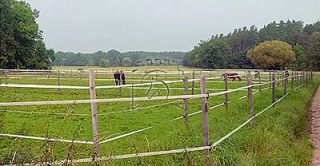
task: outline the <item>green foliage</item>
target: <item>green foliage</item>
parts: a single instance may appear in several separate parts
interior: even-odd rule
[[[293,48],[293,50],[296,56],[296,60],[292,65],[291,63],[290,67],[296,70],[305,70],[309,65],[305,51],[304,47],[302,45],[298,44],[296,44]]]
[[[229,44],[225,41],[221,39],[219,40],[211,40],[207,42],[202,42],[190,53],[188,53],[187,57],[191,59],[188,59],[193,62],[197,62],[195,66],[197,67],[206,68],[206,67],[211,68],[222,68],[226,66],[225,61],[230,57],[231,51]],[[190,58],[195,58],[193,59]]]
[[[61,66],[99,66],[103,67],[116,66],[137,66],[142,64],[137,62],[141,61],[145,64],[151,65],[149,61],[148,63],[144,60],[149,59],[154,60],[154,65],[169,65],[165,62],[160,63],[160,61],[155,61],[155,59],[161,59],[159,60],[168,59],[171,61],[177,61],[180,65],[185,53],[181,52],[150,52],[136,51],[124,52],[122,53],[115,50],[111,50],[107,52],[100,51],[90,54],[77,53],[69,52],[60,52],[60,51],[55,54],[55,59],[52,65]]]
[[[309,41],[310,45],[309,45],[307,50],[308,56],[309,61],[313,70],[320,70],[320,32],[314,32],[311,36]]]
[[[47,50],[42,40],[42,33],[39,29],[36,19],[39,15],[39,11],[35,10],[32,11],[31,6],[27,3],[22,1],[8,0],[2,0],[0,4],[1,17],[0,22],[0,64],[0,68],[17,68],[15,67],[24,68],[50,68],[51,62],[54,58],[54,54],[53,50]]]
[[[312,58],[308,54],[312,52],[314,56],[316,52],[314,51],[308,51],[312,42],[316,41],[311,39],[310,39],[312,34],[315,32],[320,32],[320,21],[313,24],[308,24],[304,26],[303,22],[299,21],[291,20],[293,21],[288,20],[287,22],[281,21],[279,23],[273,22],[265,26],[259,30],[254,26],[252,26],[248,29],[247,27],[236,29],[231,33],[226,36],[222,34],[214,36],[212,36],[210,40],[206,41],[202,41],[189,52],[185,55],[183,62],[184,65],[193,67],[216,68],[252,68],[257,66],[253,65],[246,56],[248,51],[253,48],[259,43],[266,41],[273,40],[279,40],[284,41],[288,43],[292,46],[300,45],[301,47],[305,49],[304,53],[299,52],[296,63],[289,65],[299,70],[303,66],[306,68],[310,68],[310,64],[313,64],[313,68],[319,70],[318,64],[314,64]],[[221,52],[223,53],[222,57],[228,57],[223,62],[219,61],[210,62],[210,63],[203,64],[203,62],[207,62],[208,53],[214,55],[208,50],[208,46],[215,41],[220,41],[218,40],[222,40],[228,43],[227,47],[231,50],[231,55],[229,55],[229,52]],[[317,46],[312,46],[315,51],[316,47]],[[280,66],[272,66],[276,68]],[[293,51],[298,51],[297,48]]]
[[[260,44],[253,49],[249,50],[247,56],[250,60],[253,63],[259,68],[265,69],[269,69],[274,68],[279,66],[284,67],[289,63],[295,61],[295,54],[292,49],[291,45],[285,42],[276,40],[272,40],[274,41],[266,41]]]
[[[132,66],[132,62],[131,58],[128,57],[124,57],[122,60],[122,65],[125,66]]]

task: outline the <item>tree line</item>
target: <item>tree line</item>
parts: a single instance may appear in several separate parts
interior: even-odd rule
[[[40,29],[35,19],[39,17],[39,11],[35,9],[32,9],[28,3],[22,1],[10,0],[1,0],[0,7],[0,68],[13,68],[46,69],[50,67],[52,62],[54,59],[54,49],[47,49],[43,41],[42,32]]]
[[[208,40],[202,41],[186,54],[183,60],[184,65],[193,67],[210,68],[214,69],[217,68],[253,68],[257,67],[251,62],[247,56],[247,52],[255,47],[260,43],[267,41],[277,40],[286,42],[292,47],[295,54],[295,61],[289,64],[289,67],[299,70],[304,69],[304,70],[309,69],[320,70],[320,21],[316,22],[316,23],[304,25],[302,21],[288,20],[287,22],[281,21],[279,23],[273,22],[258,30],[256,26],[252,26],[249,28],[245,27],[237,29],[226,35],[222,34],[218,35],[214,35]],[[284,66],[280,65],[268,67],[274,69],[278,69]]]
[[[102,67],[119,66],[130,66],[153,65],[169,65],[167,61],[162,60],[166,60],[170,61],[172,65],[181,65],[183,57],[185,56],[185,52],[150,52],[138,51],[120,52],[116,50],[111,50],[106,52],[102,51],[98,51],[94,53],[85,54],[85,53],[62,52],[60,51],[55,53],[55,60],[52,65],[59,66],[98,66]]]

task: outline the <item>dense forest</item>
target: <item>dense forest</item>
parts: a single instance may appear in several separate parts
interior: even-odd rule
[[[189,52],[185,55],[183,62],[184,65],[193,67],[210,68],[254,68],[255,66],[251,63],[247,57],[247,51],[253,48],[262,42],[272,40],[279,40],[287,42],[292,46],[296,56],[296,61],[289,65],[290,67],[296,69],[309,69],[320,70],[320,23],[319,21],[313,24],[308,24],[304,26],[303,22],[299,21],[292,21],[288,20],[287,22],[281,21],[279,23],[273,22],[258,30],[256,26],[252,26],[249,28],[245,27],[237,29],[227,35],[221,34],[212,36],[208,41],[202,41]]]
[[[181,65],[183,58],[186,54],[183,52],[150,52],[136,51],[124,52],[122,53],[115,50],[111,50],[107,52],[99,51],[94,53],[86,54],[82,53],[64,52],[60,52],[60,51],[55,54],[55,60],[52,65],[59,66],[99,66],[103,67],[116,66],[127,66],[150,65]]]
[[[29,4],[25,2],[21,1],[11,0],[1,0],[0,7],[0,68],[26,68],[33,69],[35,68],[46,69],[50,67],[51,63],[54,59],[54,51],[51,49],[47,49],[43,41],[42,35],[42,31],[40,30],[36,20],[39,16],[39,11],[31,8]]]

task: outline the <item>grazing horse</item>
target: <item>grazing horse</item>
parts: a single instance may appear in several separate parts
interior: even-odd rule
[[[234,72],[230,72],[228,73],[224,73],[221,75],[223,78],[224,79],[226,75],[228,77],[226,78],[231,78],[232,80],[233,81],[237,79],[240,81],[242,80],[238,74]]]

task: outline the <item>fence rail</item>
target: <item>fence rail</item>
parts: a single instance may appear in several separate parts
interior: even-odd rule
[[[105,143],[132,135],[153,128],[152,126],[133,131],[125,134],[104,140],[99,140],[98,119],[97,108],[96,104],[99,103],[122,102],[130,102],[133,98],[123,98],[101,99],[96,99],[95,90],[98,89],[103,89],[129,87],[152,85],[161,84],[161,82],[151,83],[146,83],[126,85],[110,86],[95,86],[94,70],[89,70],[89,75],[90,87],[80,86],[64,86],[44,85],[10,84],[1,84],[0,86],[5,87],[36,88],[73,89],[90,89],[91,99],[85,100],[73,100],[51,101],[10,102],[6,102],[0,103],[0,107],[17,106],[45,105],[68,104],[91,104],[93,133],[94,137],[93,142],[76,140],[68,140],[30,136],[26,136],[11,134],[0,134],[3,137],[9,137],[50,141],[90,144],[94,146],[94,161],[98,161],[114,159],[120,159],[138,157],[161,155],[169,154],[182,153],[196,151],[205,151],[205,158],[207,159],[209,155],[209,150],[216,146],[239,130],[250,122],[253,128],[254,118],[258,116],[282,100],[289,94],[287,91],[287,86],[289,78],[291,78],[292,89],[299,88],[302,86],[311,82],[313,78],[312,72],[300,72],[300,75],[296,72],[290,76],[286,75],[281,79],[278,73],[278,79],[275,78],[275,72],[269,73],[269,81],[265,82],[261,82],[260,71],[258,74],[259,82],[252,82],[252,76],[253,74],[249,72],[247,76],[248,85],[234,89],[228,89],[228,84],[227,77],[225,77],[225,87],[224,91],[209,93],[207,93],[206,84],[207,80],[212,80],[221,78],[223,77],[215,77],[205,78],[204,74],[202,74],[200,79],[186,79],[181,80],[165,81],[166,84],[184,82],[185,84],[185,95],[168,96],[142,97],[134,98],[135,101],[167,100],[183,99],[185,104],[184,109],[185,116],[172,119],[173,121],[184,118],[185,120],[186,126],[188,126],[188,117],[202,112],[202,116],[204,137],[204,146],[178,149],[163,151],[149,152],[130,154],[118,155],[106,157],[100,157],[100,150],[99,145]],[[226,135],[210,145],[209,143],[208,122],[208,110],[225,105],[227,111],[229,102],[227,94],[245,90],[247,90],[249,94],[238,99],[248,98],[249,100],[251,114],[249,119]],[[253,95],[264,90],[272,88],[272,104],[256,114],[254,113],[253,102]],[[196,99],[201,97],[202,101],[202,110],[194,113],[188,113],[188,99]],[[188,94],[188,81],[199,81],[201,86],[200,85],[201,94]],[[225,102],[209,108],[208,105],[208,98],[225,94]],[[280,99],[275,100],[275,83],[282,83],[284,86],[284,94]],[[87,158],[85,159],[79,159],[71,162],[77,163],[86,162],[93,162],[92,158]],[[61,164],[70,161],[67,160],[54,162],[53,164]],[[259,87],[259,90],[253,92],[253,87]],[[270,87],[262,89],[263,85],[270,85]],[[194,89],[192,86],[192,93]],[[258,73],[254,73],[255,76]],[[294,87],[294,81],[296,86]]]

